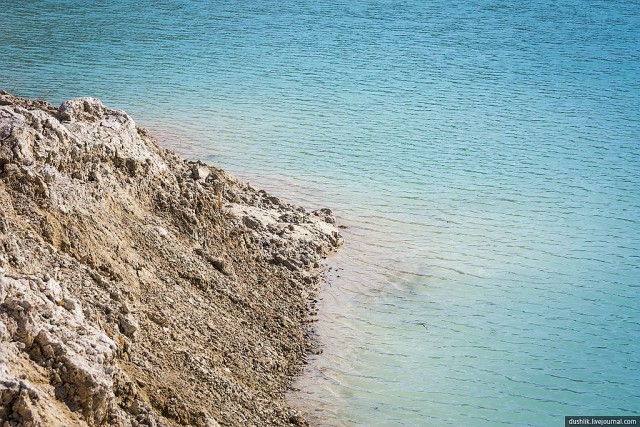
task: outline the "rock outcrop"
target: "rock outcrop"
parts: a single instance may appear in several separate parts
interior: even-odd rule
[[[30,426],[222,426],[307,425],[306,421],[283,400],[291,378],[300,372],[309,344],[308,309],[321,278],[321,260],[343,243],[328,209],[312,214],[236,180],[220,169],[197,162],[189,162],[158,146],[147,131],[138,127],[125,112],[108,109],[96,99],[84,98],[65,102],[58,108],[43,101],[31,101],[0,91],[0,424]]]

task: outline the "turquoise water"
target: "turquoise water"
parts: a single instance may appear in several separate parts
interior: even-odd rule
[[[565,415],[640,415],[640,129],[640,4],[636,1],[354,1],[278,2],[114,1],[0,1],[0,88],[57,102],[81,95],[99,96],[106,104],[129,111],[140,124],[155,129],[163,142],[189,156],[217,163],[238,175],[310,207],[331,206],[346,228],[346,247],[331,263],[316,330],[325,352],[315,357],[293,398],[319,426],[563,425]]]

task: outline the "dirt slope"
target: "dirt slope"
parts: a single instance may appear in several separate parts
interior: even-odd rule
[[[57,108],[45,102],[22,99],[0,91],[0,421],[8,425],[41,426],[111,425],[118,426],[222,426],[307,425],[297,412],[286,404],[283,397],[291,378],[300,371],[308,346],[307,313],[320,280],[321,260],[342,243],[329,210],[309,213],[234,179],[220,169],[184,160],[162,148],[124,112],[111,110],[92,98],[70,100]]]

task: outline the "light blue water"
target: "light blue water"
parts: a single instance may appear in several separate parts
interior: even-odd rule
[[[98,96],[108,105],[127,110],[142,124],[157,129],[162,141],[191,156],[206,159],[309,206],[331,205],[345,225],[346,248],[334,259],[317,328],[325,352],[315,358],[294,397],[317,424],[342,426],[563,425],[564,414],[640,415],[640,131],[640,4],[636,1],[385,1],[247,2],[46,0],[29,2],[0,0],[0,86],[26,96],[42,96],[55,102],[82,95]]]

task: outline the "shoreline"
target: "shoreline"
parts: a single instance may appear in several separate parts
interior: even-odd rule
[[[335,291],[336,287],[348,287],[340,277],[344,277],[345,267],[348,271],[354,262],[347,254],[348,250],[343,249],[333,254],[323,262],[323,279],[315,295],[314,311],[308,319],[309,324],[313,326],[310,330],[312,344],[302,372],[294,378],[287,394],[286,401],[299,411],[309,424],[315,427],[338,427],[346,424],[336,418],[335,409],[323,400],[311,395],[319,386],[319,380],[323,381],[322,367],[319,361],[326,349],[342,343],[331,339],[331,334],[324,334],[318,329],[327,329],[322,324],[335,322],[336,301],[329,302],[337,297]],[[295,206],[304,206],[312,210],[324,207],[322,200],[331,200],[330,194],[318,195],[319,189],[309,185],[309,181],[293,179],[289,176],[277,175],[254,170],[241,170],[237,167],[225,165],[224,169],[241,181],[258,184],[260,188],[271,194],[278,194],[284,201]],[[161,128],[145,123],[144,127],[149,129],[160,146],[175,152],[182,157],[195,160],[206,156],[199,147],[193,150],[186,144],[192,136],[189,132],[176,129],[169,130],[166,125]],[[370,244],[369,240],[361,235],[354,235],[352,230],[363,227],[362,223],[354,222],[352,218],[340,216],[336,213],[335,218],[345,242],[344,247]],[[339,205],[340,214],[345,206]],[[344,290],[338,292],[344,297]]]
[[[285,396],[302,367],[311,344],[307,321],[322,280],[321,261],[343,244],[329,209],[310,213],[235,179],[221,169],[185,160],[163,148],[124,112],[110,110],[92,97],[68,101],[57,108],[43,101],[32,101],[0,91],[0,198],[2,202],[0,237],[0,337],[0,390],[3,401],[0,420],[49,425],[308,425],[299,412],[286,403]],[[222,210],[218,205],[222,187]]]

